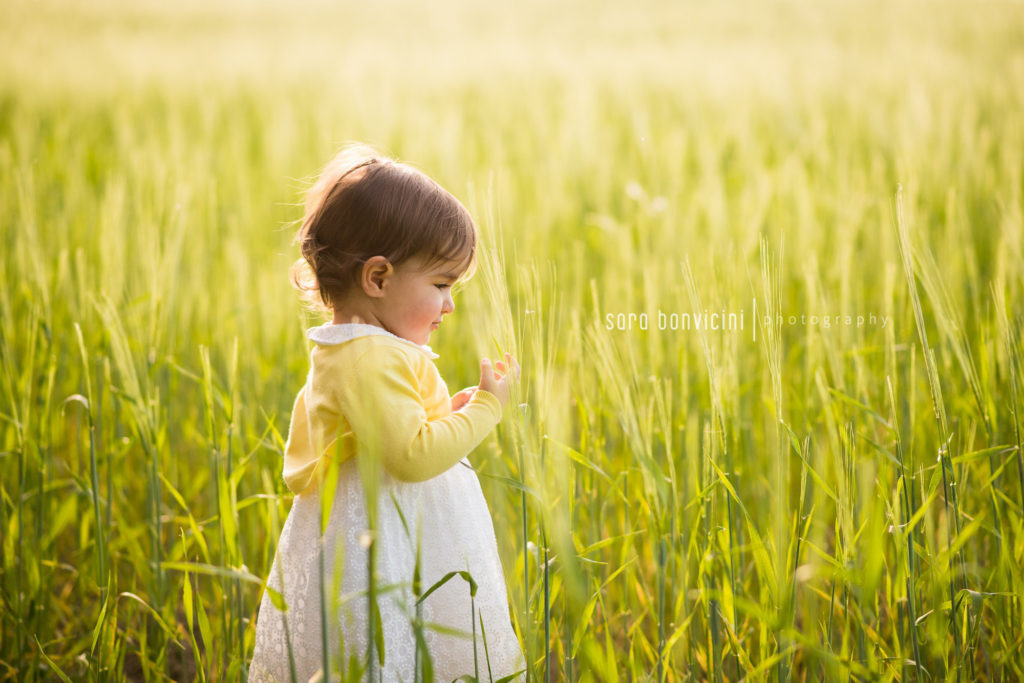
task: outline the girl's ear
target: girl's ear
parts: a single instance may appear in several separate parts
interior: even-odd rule
[[[365,262],[362,270],[360,283],[363,290],[367,295],[376,298],[381,298],[384,294],[384,282],[394,273],[394,268],[390,262],[386,257],[378,255],[372,257]]]

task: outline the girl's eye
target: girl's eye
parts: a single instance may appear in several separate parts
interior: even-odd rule
[[[445,289],[450,287],[450,285],[446,283],[443,283],[435,285],[440,289]]]

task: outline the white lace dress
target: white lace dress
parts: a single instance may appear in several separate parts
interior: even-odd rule
[[[383,473],[378,503],[377,566],[378,603],[384,643],[384,666],[374,657],[373,680],[414,681],[417,657],[413,623],[416,609],[412,591],[417,523],[421,528],[421,593],[451,571],[468,571],[479,586],[472,602],[468,583],[457,575],[422,602],[421,615],[435,681],[451,681],[463,675],[477,675],[480,681],[498,680],[525,668],[522,652],[511,625],[505,585],[491,518],[475,472],[466,459],[437,477],[418,483],[400,482]],[[341,465],[326,530],[320,537],[321,494],[318,489],[296,497],[284,526],[268,583],[282,593],[288,607],[287,617],[273,605],[269,594],[264,594],[258,615],[255,650],[249,673],[249,681],[292,681],[305,681],[323,672],[322,607],[330,615],[336,598],[337,610],[328,620],[330,680],[346,679],[336,668],[342,660],[347,671],[350,655],[365,663],[368,637],[367,558],[368,526],[364,491],[354,458]],[[475,613],[476,641],[471,638]],[[321,576],[326,577],[326,590],[321,590]],[[332,578],[337,566],[340,585]]]

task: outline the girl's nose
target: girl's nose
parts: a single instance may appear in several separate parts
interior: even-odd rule
[[[442,309],[442,313],[445,314],[453,312],[454,308],[454,302],[452,297],[450,293],[446,293],[446,295],[443,301]]]

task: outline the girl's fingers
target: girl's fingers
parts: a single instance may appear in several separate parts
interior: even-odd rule
[[[505,353],[505,361],[499,360],[494,360],[492,367],[496,381],[507,378],[507,381],[518,380],[521,374],[521,367],[517,360],[509,353]]]

